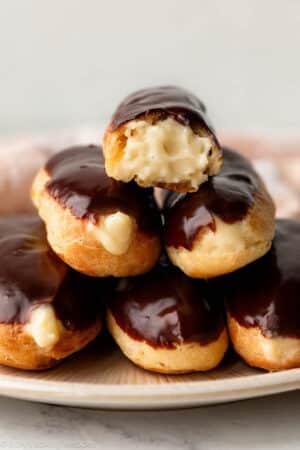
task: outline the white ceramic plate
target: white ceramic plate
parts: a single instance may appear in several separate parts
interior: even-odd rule
[[[0,367],[0,395],[41,402],[65,405],[95,408],[124,409],[157,409],[191,407],[244,399],[272,394],[300,388],[300,368],[276,373],[264,373],[250,368],[233,356],[227,358],[219,368],[208,373],[176,376],[168,376],[149,373],[136,367],[127,360],[113,344],[104,344],[100,340],[87,349],[64,362],[56,368],[43,372],[26,372]]]
[[[0,395],[42,402],[85,407],[120,409],[159,409],[197,406],[237,400],[294,390],[300,388],[300,369],[273,373],[265,373],[248,367],[235,357],[227,358],[220,367],[208,373],[179,376],[168,376],[149,373],[134,366],[111,344],[102,344],[101,339],[87,349],[73,356],[56,368],[45,372],[27,372],[14,370],[0,366]],[[36,140],[21,139],[16,142],[0,144],[0,153],[4,169],[0,187],[5,194],[6,202],[1,202],[0,213],[8,213],[17,208],[26,209],[30,207],[29,197],[20,194],[28,192],[32,178],[37,169],[49,155],[59,148],[82,142],[98,142],[100,133],[98,129],[85,129],[65,135],[41,138]],[[280,216],[288,216],[299,217],[299,197],[295,189],[299,190],[299,140],[288,140],[248,136],[232,134],[224,138],[226,143],[237,147],[249,155],[258,158],[258,165],[276,202],[277,210]],[[15,176],[15,162],[24,151],[28,155],[27,164],[20,166],[20,172]],[[276,158],[281,156],[284,147],[284,160]],[[287,149],[289,148],[291,159],[287,159]],[[287,177],[282,177],[281,171],[286,172]],[[270,154],[271,149],[275,149],[275,153]]]

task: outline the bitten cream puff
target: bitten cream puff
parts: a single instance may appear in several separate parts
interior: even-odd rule
[[[170,374],[187,373],[197,371],[204,371],[214,368],[220,363],[228,347],[228,340],[220,306],[212,297],[205,281],[190,279],[176,268],[160,263],[154,270],[142,276],[120,280],[115,294],[108,303],[107,318],[108,329],[124,354],[135,364],[145,369],[156,372]]]
[[[57,154],[50,159],[44,168],[39,171],[34,181],[32,189],[32,199],[46,225],[48,241],[57,255],[73,268],[85,274],[93,276],[127,276],[141,274],[151,269],[158,259],[160,252],[160,216],[154,201],[151,189],[141,189],[134,183],[127,184],[113,180],[106,175],[103,162],[101,148],[94,146],[69,148]]]
[[[264,257],[240,270],[225,277],[222,283],[228,311],[228,324],[232,342],[236,351],[249,365],[271,371],[300,367],[300,223],[295,221],[282,219],[276,221],[276,231],[271,250]]]
[[[225,148],[223,152],[223,165],[220,174],[212,177],[194,193],[182,194],[171,192],[167,194],[164,204],[165,234],[165,242],[168,254],[173,264],[177,266],[189,276],[197,278],[207,278],[214,277],[234,271],[264,255],[270,248],[274,234],[274,220],[275,210],[273,202],[261,179],[254,169],[249,161],[235,151]]]
[[[30,370],[46,369],[55,365],[64,358],[82,348],[95,338],[101,328],[101,317],[103,306],[101,299],[108,288],[107,280],[98,280],[76,273],[57,258],[48,245],[43,222],[36,216],[27,215],[21,216],[0,217],[0,363],[12,367]]]
[[[106,170],[109,176],[125,182],[134,180],[141,186],[146,187],[153,186],[166,188],[177,191],[194,191],[212,175],[218,173],[221,167],[222,159],[222,153],[217,139],[206,115],[206,108],[198,98],[185,89],[173,86],[161,86],[137,91],[125,98],[117,109],[105,133],[103,143]]]

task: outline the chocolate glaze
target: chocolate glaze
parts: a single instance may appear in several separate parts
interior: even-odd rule
[[[224,327],[220,308],[211,297],[207,284],[202,280],[190,279],[176,268],[161,263],[149,273],[138,277],[120,280],[117,289],[116,293],[109,304],[110,309],[118,325],[129,335],[134,339],[145,342],[154,347],[174,348],[176,344],[187,342],[199,342],[205,345],[217,339]]]
[[[153,198],[153,189],[141,189],[134,182],[126,183],[116,181],[106,175],[101,147],[93,146],[81,146],[67,149],[53,156],[46,165],[45,169],[51,178],[46,185],[47,192],[64,207],[69,209],[76,218],[82,219],[87,218],[96,223],[99,216],[120,211],[134,217],[140,229],[149,233],[158,232],[160,225],[160,220],[158,211]]]
[[[95,281],[70,269],[60,260],[54,254],[48,245],[44,225],[38,217],[29,215],[0,217],[0,323],[23,323],[28,320],[30,309],[45,303],[52,304],[57,315],[67,328],[81,328],[94,321],[99,315],[103,286],[106,286],[106,282],[102,283],[98,281],[99,286],[97,292],[95,288]]]
[[[53,305],[57,315],[67,329],[84,329],[95,321],[100,315],[101,317],[104,310],[106,300],[111,294],[114,283],[113,278],[99,278],[89,277],[72,270],[70,268],[53,300]]]
[[[168,246],[172,246],[176,248],[181,247],[191,250],[193,245],[194,240],[200,230],[208,227],[215,232],[215,222],[213,214],[221,218],[224,222],[231,223],[242,220],[246,215],[249,209],[254,204],[254,196],[258,188],[258,177],[250,162],[242,156],[227,148],[223,148],[223,165],[220,173],[210,178],[206,183],[202,184],[197,192],[193,193],[183,193],[171,192],[166,194],[164,205],[165,229],[165,241]]]
[[[215,141],[216,139],[212,127],[206,114],[206,109],[204,104],[194,95],[188,91],[182,88],[174,86],[158,86],[139,90],[126,97],[118,107],[113,117],[110,125],[112,130],[116,129],[121,125],[142,115],[146,115],[151,112],[159,112],[163,113],[168,117],[172,117],[180,123],[191,126],[195,123],[200,124],[212,134]]]
[[[241,325],[245,327],[259,327],[264,336],[269,337],[282,336],[300,338],[300,223],[295,221],[282,219],[276,221],[276,233],[271,250],[261,259],[221,279],[221,284],[229,311],[233,318]]]

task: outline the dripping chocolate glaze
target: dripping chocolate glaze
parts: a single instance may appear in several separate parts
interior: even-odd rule
[[[45,169],[51,178],[46,185],[47,192],[64,207],[69,209],[75,217],[80,219],[89,218],[96,224],[99,216],[120,211],[134,217],[140,229],[148,233],[157,232],[160,226],[160,220],[158,211],[153,198],[153,189],[141,189],[134,182],[126,183],[114,180],[106,175],[101,147],[93,146],[81,146],[67,149],[53,156],[46,165]]]
[[[168,246],[172,246],[176,248],[181,247],[191,250],[195,238],[200,230],[208,227],[215,232],[215,222],[212,214],[214,214],[227,223],[233,223],[243,219],[254,202],[254,195],[258,187],[258,177],[251,164],[248,160],[234,151],[227,148],[223,148],[223,165],[220,173],[210,178],[206,183],[202,184],[197,192],[193,193],[183,193],[171,192],[166,194],[164,205],[165,229],[165,241]]]
[[[62,261],[57,258],[48,245],[44,225],[38,217],[29,215],[0,217],[0,323],[25,323],[29,318],[30,309],[45,303],[52,304],[57,315],[67,328],[81,328],[94,321],[97,316],[99,318],[101,298],[96,298],[94,280],[76,273],[67,267]],[[97,295],[104,290],[99,281]],[[102,286],[107,286],[105,281]]]
[[[118,325],[129,335],[134,339],[146,342],[154,347],[174,348],[176,344],[187,342],[198,342],[206,344],[217,339],[224,327],[221,310],[212,297],[204,280],[197,280],[189,278],[177,269],[166,264],[160,264],[149,273],[138,277],[120,280],[115,294],[109,304],[112,313]]]
[[[119,105],[111,121],[111,129],[115,130],[121,125],[142,115],[146,115],[151,112],[159,112],[164,113],[167,117],[171,116],[180,123],[191,126],[194,122],[201,125],[208,130],[213,136],[215,141],[217,141],[212,127],[206,114],[206,109],[203,103],[194,95],[188,91],[182,88],[174,86],[158,86],[139,90],[126,97]]]
[[[233,318],[237,320],[239,324],[248,328],[256,326],[260,328],[264,336],[269,337],[282,336],[300,338],[300,223],[294,220],[277,220],[275,236],[271,249],[264,257],[240,270],[222,278],[220,283],[224,292],[229,311]]]

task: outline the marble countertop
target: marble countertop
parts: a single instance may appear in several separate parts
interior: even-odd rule
[[[141,412],[101,411],[46,405],[4,398],[0,398],[0,449],[114,449],[133,450],[137,449],[148,450],[177,450],[256,449],[289,450],[299,448],[300,432],[299,422],[300,406],[300,391],[274,396],[234,403],[189,410]]]

